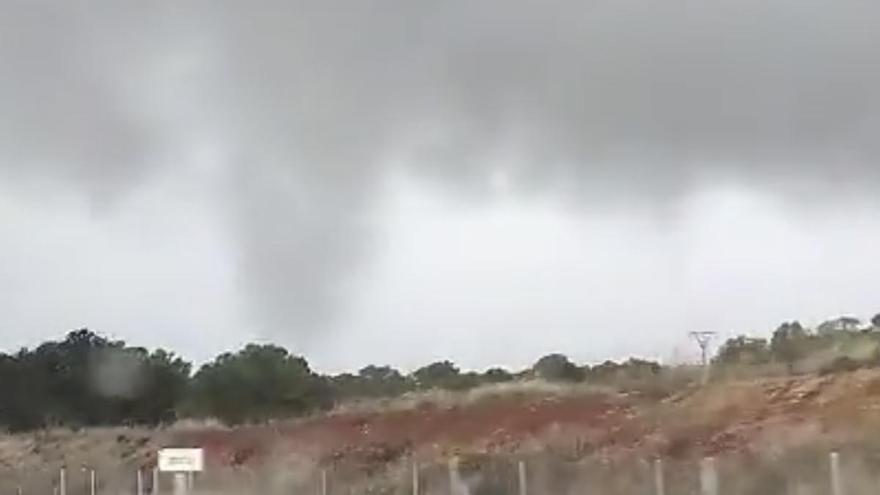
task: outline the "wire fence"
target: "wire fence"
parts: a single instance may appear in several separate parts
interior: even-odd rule
[[[126,470],[101,470],[87,468],[37,469],[25,474],[7,470],[1,473],[0,495],[147,495],[191,493],[195,494],[338,495],[383,494],[410,495],[735,495],[874,495],[880,488],[880,458],[862,455],[832,454],[773,458],[736,455],[690,461],[663,459],[632,461],[563,460],[543,457],[475,456],[455,458],[446,463],[419,463],[412,459],[402,459],[381,467],[354,466],[340,463],[322,466],[284,466],[283,462],[256,468],[209,468],[204,472],[176,476],[172,473],[159,473],[156,469]]]

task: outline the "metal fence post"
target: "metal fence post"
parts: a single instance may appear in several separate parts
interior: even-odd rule
[[[707,457],[701,462],[700,477],[700,483],[701,495],[718,495],[718,477],[716,467],[715,459],[711,457]]]
[[[90,495],[96,495],[97,487],[97,482],[96,471],[92,468],[89,473],[90,477],[89,482],[90,491]]]
[[[526,466],[525,461],[518,461],[518,475],[519,495],[527,495],[528,491],[527,486],[527,477]]]
[[[173,480],[174,481],[173,488],[173,495],[185,495],[188,490],[187,484],[188,486],[186,473],[180,472],[175,472]]]
[[[830,475],[831,491],[832,495],[843,495],[842,481],[841,479],[839,453],[833,451],[830,455]]]
[[[136,495],[144,495],[143,476],[143,472],[141,468],[136,471]]]
[[[58,491],[59,495],[66,495],[66,468],[62,467],[59,472],[59,484]]]
[[[328,483],[327,472],[326,468],[321,470],[320,489],[320,495],[327,495],[328,491]]]
[[[457,457],[451,457],[449,460],[449,491],[450,495],[459,495],[460,490],[461,491],[459,486],[460,482],[458,470],[458,461]]]
[[[159,487],[160,480],[159,475],[159,471],[158,467],[154,467],[152,473],[152,492],[151,490],[152,495],[158,495],[160,492],[160,485]]]
[[[418,461],[414,460],[412,466],[412,495],[419,495],[420,488],[419,484],[420,480],[419,475],[419,466]]]
[[[654,485],[655,489],[654,491],[655,495],[665,495],[665,484],[663,466],[662,459],[659,458],[654,461],[653,465]]]

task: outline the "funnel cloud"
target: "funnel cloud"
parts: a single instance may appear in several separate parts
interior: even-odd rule
[[[580,293],[583,282],[552,263],[541,269],[537,260],[556,258],[563,264],[628,264],[622,271],[583,269],[584,277],[601,276],[614,293],[659,291],[658,311],[672,307],[657,335],[678,335],[698,324],[754,327],[810,310],[813,293],[785,296],[778,306],[743,306],[753,319],[698,317],[690,290],[728,282],[700,276],[700,257],[709,256],[705,269],[769,263],[768,274],[828,270],[816,278],[834,280],[835,263],[851,264],[852,245],[840,242],[819,253],[815,242],[791,265],[779,243],[768,256],[742,236],[773,235],[790,228],[791,239],[836,233],[854,244],[874,242],[880,130],[880,5],[871,2],[794,0],[626,1],[344,2],[153,2],[136,5],[0,1],[0,113],[0,220],[1,253],[18,266],[1,268],[0,292],[8,295],[3,332],[17,331],[36,307],[66,298],[44,295],[73,263],[86,268],[73,279],[131,290],[127,297],[90,298],[83,294],[36,319],[48,326],[77,327],[84,316],[123,307],[133,315],[101,320],[142,339],[173,340],[192,350],[200,347],[199,332],[218,332],[218,347],[261,336],[322,353],[328,367],[370,359],[322,348],[366,324],[356,341],[408,333],[398,325],[433,319],[439,307],[459,333],[500,334],[519,316],[538,326],[537,308],[563,314],[580,303],[563,295],[561,306],[502,293],[518,284],[502,275],[532,259],[537,265],[523,267],[563,293]],[[486,298],[519,300],[508,321],[449,301],[449,280],[426,265],[448,266],[458,259],[462,283],[502,292]],[[566,347],[589,325],[575,310],[554,323]],[[37,254],[28,246],[89,233],[89,239],[60,254]],[[423,317],[408,320],[401,281],[439,284],[415,289]],[[561,254],[529,240],[543,225],[571,247]],[[821,311],[867,311],[866,296],[841,296]],[[642,343],[619,349],[608,343],[602,353],[640,352],[655,347]],[[720,291],[714,303],[737,307],[739,292]],[[621,252],[608,236],[642,245],[642,252]],[[866,260],[846,273],[880,274],[880,268]],[[735,240],[711,242],[707,224]],[[472,243],[450,241],[459,232],[468,232]],[[754,225],[740,219],[741,210],[760,219]],[[416,333],[427,338],[439,331],[429,325]],[[487,228],[468,226],[481,217]],[[504,311],[491,302],[486,312]]]

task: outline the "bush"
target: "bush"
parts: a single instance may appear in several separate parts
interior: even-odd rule
[[[843,356],[835,359],[829,364],[821,368],[819,372],[822,375],[851,372],[859,369],[862,367],[861,363],[847,356]]]
[[[583,371],[576,365],[571,362],[567,356],[560,354],[551,354],[541,358],[533,365],[532,370],[535,376],[542,379],[553,382],[577,382],[583,380]]]

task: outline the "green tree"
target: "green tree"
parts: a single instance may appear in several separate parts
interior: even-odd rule
[[[834,334],[840,332],[853,332],[858,331],[861,321],[857,318],[846,316],[842,316],[821,323],[817,328],[817,334],[821,336]]]
[[[742,335],[729,339],[721,346],[715,359],[716,364],[729,365],[744,364],[748,365],[768,363],[771,359],[771,352],[766,339],[749,337]]]
[[[24,350],[15,355],[0,354],[0,423],[7,429],[13,431],[21,431],[39,428],[45,426],[44,416],[39,412],[48,406],[47,398],[42,392],[42,386],[34,381],[24,368],[21,358],[25,356],[28,351]]]
[[[229,424],[264,421],[269,419],[301,415],[313,410],[328,407],[333,404],[327,381],[312,372],[305,358],[290,355],[287,350],[277,346],[250,344],[236,354],[226,353],[219,356],[213,361],[203,366],[194,377],[193,384],[197,411],[202,414],[216,417]]]
[[[595,382],[606,383],[619,383],[623,380],[631,382],[654,378],[662,372],[662,367],[658,362],[635,358],[630,358],[626,362],[620,363],[609,360],[592,367],[584,366],[581,370],[585,379]]]
[[[145,375],[142,393],[139,400],[135,419],[139,422],[154,424],[171,422],[178,418],[178,408],[185,400],[189,391],[189,383],[192,367],[190,363],[170,352],[161,349],[157,349],[145,357]]]
[[[162,350],[149,353],[146,349],[126,346],[123,341],[111,341],[85,328],[68,333],[64,340],[45,342],[34,350],[22,349],[15,355],[0,355],[0,422],[11,431],[64,424],[71,427],[128,424],[156,424],[175,419],[178,405],[186,394],[190,364]]]
[[[626,376],[633,379],[642,378],[649,378],[655,376],[661,372],[662,367],[658,362],[635,358],[631,358],[623,363],[623,371]]]
[[[782,323],[774,332],[770,344],[770,352],[774,359],[785,364],[787,366],[789,373],[793,373],[795,364],[804,357],[807,351],[807,344],[808,334],[798,321]]]
[[[532,370],[536,377],[549,381],[577,382],[583,379],[583,372],[579,367],[570,361],[568,357],[562,354],[555,353],[544,356],[533,365]]]
[[[445,384],[445,388],[452,390],[468,390],[479,386],[482,382],[482,375],[479,373],[471,371],[472,372],[461,373],[456,377],[450,380]]]
[[[607,360],[602,363],[591,367],[585,367],[584,370],[585,376],[591,380],[601,382],[610,381],[616,378],[622,366],[619,364],[611,360]]]
[[[514,377],[511,373],[504,369],[497,367],[487,369],[483,375],[482,380],[487,383],[500,383],[512,381]]]
[[[350,398],[363,397],[362,379],[358,376],[351,373],[343,373],[327,378],[333,392],[334,401],[342,401]]]
[[[433,363],[418,369],[412,375],[414,381],[418,388],[422,389],[439,388],[455,388],[455,384],[460,374],[460,369],[450,361],[446,360]]]
[[[361,369],[358,374],[360,388],[362,396],[373,397],[391,397],[400,395],[412,388],[409,380],[405,377],[397,370],[389,366],[380,366],[370,365]]]

